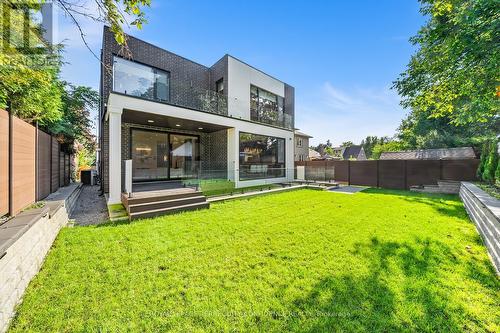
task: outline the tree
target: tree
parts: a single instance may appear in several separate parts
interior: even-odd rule
[[[345,141],[347,142],[343,142],[341,145],[341,147],[349,147],[354,145],[355,144],[351,141]]]
[[[420,0],[422,14],[429,17],[428,21],[410,41],[418,47],[418,51],[412,56],[405,72],[395,81],[393,86],[402,98],[402,106],[410,109],[417,118],[421,112],[425,117],[444,119],[449,125],[462,126],[482,124],[486,127],[499,130],[499,100],[496,90],[499,85],[500,60],[500,20],[498,0]]]
[[[454,125],[450,123],[449,117],[442,117],[436,118],[430,117],[426,112],[412,112],[404,119],[398,129],[397,138],[403,142],[408,148],[415,149],[438,148],[471,146],[476,147],[480,146],[483,141],[495,135],[489,124],[481,123],[476,123],[468,125]]]
[[[59,137],[59,141],[71,147],[75,141],[82,145],[85,149],[91,153],[95,152],[95,147],[96,143],[94,134],[92,133],[93,125],[91,118],[91,110],[98,110],[100,100],[99,93],[91,88],[82,86],[75,86],[68,83],[64,82],[64,89],[62,95],[62,117],[58,120],[47,124],[46,129],[50,132]]]
[[[373,149],[371,158],[374,159],[379,159],[381,154],[384,152],[397,151],[405,150],[406,148],[404,144],[400,141],[394,140],[395,141],[391,141],[384,143],[379,143],[374,146]]]
[[[33,11],[28,11],[29,26],[36,28],[29,30],[29,40],[33,40],[41,47],[28,49],[18,47],[24,43],[24,29],[26,21],[22,11],[14,10],[14,5],[32,9],[40,8],[40,0],[4,0],[2,4],[1,26],[2,30],[2,52],[0,52],[0,108],[9,108],[13,114],[29,122],[37,122],[43,126],[54,126],[63,116],[63,104],[64,84],[60,82],[59,75],[62,62],[61,52],[62,45],[50,46],[43,40],[41,27],[36,27]],[[92,53],[85,39],[85,34],[79,22],[79,17],[86,17],[109,25],[118,43],[124,46],[126,56],[128,51],[123,25],[132,25],[140,29],[146,21],[142,8],[150,5],[151,0],[95,0],[97,11],[89,12],[88,7],[89,3],[76,0],[56,0],[55,2],[68,14],[78,28],[83,41]],[[129,23],[127,17],[132,17]]]
[[[495,179],[498,183],[498,179],[497,177],[499,160],[498,147],[498,139],[492,139],[484,142],[481,153],[481,158],[479,167],[477,172],[479,177],[484,181],[495,185]]]
[[[85,32],[82,28],[80,22],[80,18],[86,18],[109,25],[115,37],[116,42],[123,47],[124,54],[129,54],[127,43],[127,39],[123,29],[123,25],[134,26],[138,29],[142,29],[143,24],[147,23],[143,8],[151,6],[151,0],[93,0],[97,7],[97,11],[90,11],[88,1],[84,4],[78,0],[56,0],[57,3],[71,19],[80,32],[80,37],[87,48],[98,60],[99,58],[90,47],[87,42]]]
[[[383,144],[389,142],[390,140],[387,136],[383,137],[371,136],[367,136],[366,138],[361,141],[361,146],[362,144],[366,156],[369,160],[372,156],[373,148],[378,144]]]
[[[13,10],[11,1],[3,3],[2,10],[1,26],[3,31],[2,36],[2,52],[0,52],[0,109],[10,107],[11,112],[15,115],[31,122],[37,121],[42,124],[58,119],[61,115],[60,111],[61,105],[61,84],[57,81],[61,64],[60,48],[33,47],[26,48],[24,42],[28,40],[32,41],[34,45],[45,45],[39,29],[28,30],[28,36],[24,36],[25,18],[23,12],[19,10]],[[29,0],[20,0],[15,2],[18,6],[24,5],[31,7],[36,6],[37,1]],[[35,26],[33,16],[27,16],[31,26]]]

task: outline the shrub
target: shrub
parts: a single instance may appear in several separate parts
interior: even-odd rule
[[[498,162],[499,158],[497,144],[498,146],[498,140],[489,140],[484,143],[481,155],[481,161],[478,170],[478,175],[480,178],[482,180],[489,183],[498,183],[500,179],[500,172],[498,169]]]
[[[497,167],[495,173],[495,182],[496,186],[500,188],[500,163],[497,163]]]

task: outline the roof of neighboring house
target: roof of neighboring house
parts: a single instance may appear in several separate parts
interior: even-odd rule
[[[383,152],[380,157],[381,160],[419,160],[460,159],[472,159],[476,158],[474,151],[471,147],[461,147],[457,148],[445,148],[431,149],[413,150],[393,152]]]
[[[312,149],[309,149],[309,158],[321,158],[321,154],[318,152]]]
[[[313,138],[313,137],[309,135],[299,131],[295,130],[294,134],[297,136],[305,137],[309,138]]]
[[[360,145],[352,145],[354,146],[345,147],[342,154],[343,159],[350,159],[351,157],[354,158],[358,158],[358,157],[363,150],[364,153],[364,150],[362,146]]]

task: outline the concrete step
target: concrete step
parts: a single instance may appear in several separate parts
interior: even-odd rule
[[[206,202],[206,197],[202,195],[192,196],[191,194],[183,197],[165,200],[154,200],[146,202],[140,203],[135,203],[131,204],[129,200],[128,209],[128,213],[136,213],[146,211],[156,210],[164,208],[183,206],[188,204],[192,204],[197,203]]]
[[[200,202],[183,205],[173,207],[169,207],[165,208],[155,209],[139,212],[134,213],[130,213],[130,220],[141,218],[146,218],[164,215],[177,213],[185,211],[190,211],[202,209],[209,208],[210,204],[206,202]]]

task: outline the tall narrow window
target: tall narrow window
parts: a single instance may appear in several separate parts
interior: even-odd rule
[[[222,77],[221,79],[219,79],[216,83],[216,92],[222,95],[224,94],[224,82]]]
[[[169,73],[147,66],[115,56],[114,58],[113,71],[113,91],[125,94],[153,100],[164,101],[170,101],[169,88],[170,82],[169,77]]]

